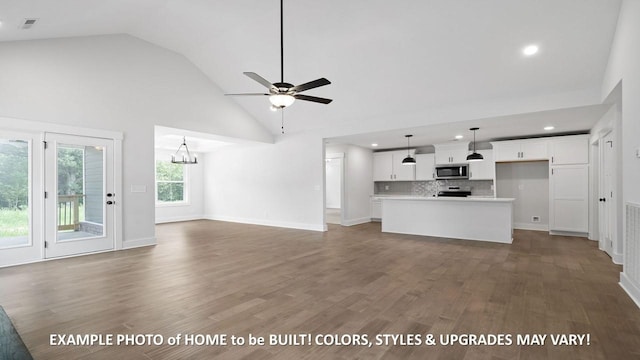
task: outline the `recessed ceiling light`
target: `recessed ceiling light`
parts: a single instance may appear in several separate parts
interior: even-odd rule
[[[463,137],[463,135],[457,135],[456,134],[455,139],[462,139]]]
[[[376,147],[379,145],[376,143],[372,143],[371,145],[372,147]]]
[[[546,131],[549,131],[555,129],[555,127],[553,126],[548,126],[544,127],[545,132]]]
[[[535,54],[539,51],[539,47],[536,45],[529,45],[525,47],[522,51],[525,56],[531,56]]]

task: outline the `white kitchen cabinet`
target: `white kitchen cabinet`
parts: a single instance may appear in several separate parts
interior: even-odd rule
[[[373,177],[374,181],[393,181],[393,157],[391,152],[377,152],[373,154]]]
[[[415,180],[420,181],[429,181],[435,179],[435,154],[431,153],[427,154],[416,154],[416,169]]]
[[[436,164],[459,164],[467,162],[466,158],[469,153],[469,142],[464,142],[460,143],[456,142],[457,143],[439,144],[434,145],[435,149],[435,160]]]
[[[589,135],[576,135],[574,136],[565,136],[552,138],[550,142],[550,159],[551,165],[585,164],[589,163]]]
[[[403,165],[402,161],[407,155],[407,150],[399,150],[397,151],[377,152],[373,154],[373,175],[374,181],[411,181],[415,180],[415,165]],[[409,155],[414,156],[416,150],[410,150]]]
[[[378,199],[372,198],[371,203],[371,219],[374,220],[381,220],[382,218],[382,200]]]
[[[495,177],[495,162],[493,158],[493,150],[476,150],[483,156],[484,160],[482,161],[477,161],[469,162],[469,180],[493,180]]]
[[[548,147],[548,139],[526,139],[524,140],[515,140],[496,142],[492,142],[495,162],[532,161],[537,160],[549,160]]]
[[[588,233],[588,196],[589,172],[587,163],[577,165],[567,165],[551,166],[550,180],[549,181],[550,186],[549,197],[550,195],[549,227],[550,231],[562,231],[582,233]]]

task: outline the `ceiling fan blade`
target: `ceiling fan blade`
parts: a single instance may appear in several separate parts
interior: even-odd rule
[[[243,74],[247,76],[257,82],[270,89],[274,88],[273,84],[259,75],[253,72],[244,72]]]
[[[325,104],[329,104],[333,101],[332,99],[322,98],[319,97],[298,94],[294,95],[294,98],[301,100],[309,101],[314,102]]]
[[[235,93],[231,94],[223,94],[226,96],[268,96],[271,94],[263,93]]]
[[[331,82],[325,78],[321,78],[316,80],[299,85],[295,86],[289,90],[296,92],[300,92],[319,87],[331,84]]]

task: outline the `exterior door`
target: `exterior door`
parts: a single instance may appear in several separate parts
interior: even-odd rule
[[[40,189],[41,169],[40,135],[31,133],[0,131],[0,267],[36,261],[41,258],[41,230],[42,198],[36,195],[35,189]]]
[[[115,202],[113,168],[113,140],[98,138],[45,133],[45,258],[53,258],[114,249],[114,231],[113,227]]]

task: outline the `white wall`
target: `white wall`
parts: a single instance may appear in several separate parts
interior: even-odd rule
[[[154,124],[267,142],[272,141],[272,136],[236,104],[224,96],[218,87],[183,56],[127,35],[110,35],[60,39],[8,42],[0,42],[0,117],[24,119],[47,123],[124,132],[123,150],[124,164],[123,175],[124,193],[122,199],[124,218],[124,247],[130,247],[155,243],[154,188]],[[20,128],[20,121],[8,121],[0,123],[2,128]],[[142,193],[130,193],[131,185],[144,185],[148,191]]]
[[[622,107],[621,112],[623,201],[640,204],[640,159],[635,156],[636,150],[640,145],[640,92],[640,45],[640,1],[634,0],[624,0],[621,7],[616,32],[612,46],[602,86],[602,99],[606,98],[621,81],[622,83]],[[640,258],[630,253],[629,249],[637,249],[640,245],[637,239],[625,239],[624,260],[623,272],[621,276],[621,284],[640,307],[640,263]]]
[[[344,225],[352,225],[369,222],[371,218],[371,208],[370,197],[373,193],[373,160],[372,151],[368,149],[352,145],[327,145],[325,150],[327,154],[334,153],[344,153],[345,169],[345,197],[343,207],[343,213]]]
[[[207,154],[205,161],[205,216],[210,219],[324,231],[324,198],[323,194],[324,172],[324,164],[323,139],[311,134],[292,136],[280,136],[275,144],[255,145],[231,145]]]
[[[206,155],[201,153],[194,153],[198,158],[198,164],[184,165],[186,184],[186,191],[187,199],[186,203],[178,204],[156,204],[155,217],[155,223],[161,223],[202,219],[204,216],[204,166]],[[166,150],[156,149],[155,153],[156,159],[161,159],[170,160],[173,152]]]
[[[520,229],[541,230],[548,231],[549,221],[549,164],[545,161],[538,162],[530,162],[496,163],[496,185],[497,197],[504,198],[515,198],[514,205],[514,227]],[[532,222],[532,216],[540,216],[540,222]]]

